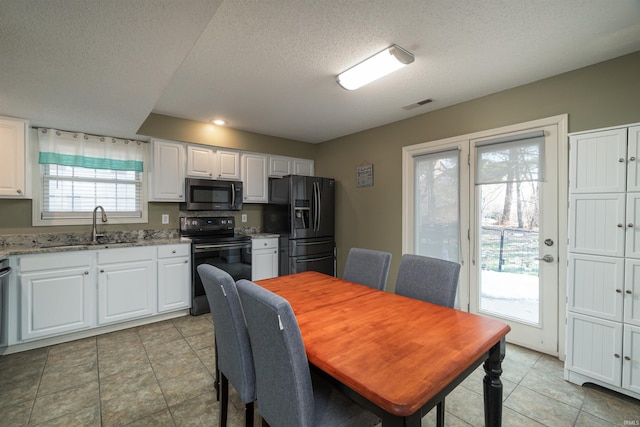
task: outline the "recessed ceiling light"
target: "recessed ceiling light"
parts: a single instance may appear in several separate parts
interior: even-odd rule
[[[226,124],[227,122],[225,120],[219,119],[215,119],[211,121],[216,125],[222,126]]]
[[[378,53],[338,75],[336,79],[340,86],[349,90],[354,90],[382,77],[407,65],[415,61],[413,54],[394,44],[388,48]]]

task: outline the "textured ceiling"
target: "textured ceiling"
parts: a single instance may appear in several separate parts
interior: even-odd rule
[[[526,0],[515,1],[487,0],[479,2],[464,0],[307,0],[234,0],[204,1],[184,0],[34,1],[0,0],[0,114],[31,119],[34,125],[119,136],[133,136],[150,112],[201,121],[223,117],[230,127],[308,142],[320,142],[444,107],[640,50],[640,0]],[[394,43],[412,52],[417,60],[408,67],[356,91],[346,91],[335,83],[336,74]],[[401,107],[429,98],[434,102],[408,110]]]

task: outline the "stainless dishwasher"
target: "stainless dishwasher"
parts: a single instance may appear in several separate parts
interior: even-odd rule
[[[6,345],[6,335],[4,331],[5,327],[4,316],[6,316],[6,310],[4,310],[4,306],[6,299],[9,276],[12,270],[9,264],[9,260],[5,258],[0,259],[0,346]]]

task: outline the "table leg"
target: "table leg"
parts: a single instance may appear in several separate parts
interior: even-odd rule
[[[489,357],[484,364],[484,369],[486,374],[483,381],[485,424],[486,427],[500,427],[502,423],[502,397],[503,387],[500,378],[502,371],[501,364],[505,356],[506,346],[505,339],[503,338],[489,350]]]

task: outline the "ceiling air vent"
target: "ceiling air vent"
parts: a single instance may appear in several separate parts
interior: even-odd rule
[[[415,103],[402,107],[402,108],[406,110],[410,110],[424,105],[430,103],[434,101],[431,99],[424,99],[426,100],[419,101]]]

